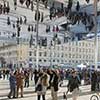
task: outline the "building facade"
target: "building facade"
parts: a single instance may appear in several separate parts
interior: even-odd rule
[[[39,55],[38,59],[39,63],[38,61],[39,66],[50,66],[54,65],[69,64],[75,66],[79,64],[94,64],[95,51],[94,46],[94,42],[91,40],[84,40],[82,41],[77,41],[69,42],[65,44],[62,44],[53,46],[49,46],[45,47],[41,46],[39,48]],[[5,59],[7,64],[8,63],[18,64],[18,63],[23,65],[23,67],[26,66],[28,66],[30,62],[33,66],[33,67],[36,66],[36,47],[34,45],[30,48],[29,49],[29,45],[19,44],[21,45],[8,45],[0,47],[0,57],[6,58]]]
[[[11,45],[4,45],[0,47],[0,57],[3,57],[5,60],[6,64],[11,64],[15,65],[23,63],[25,63],[26,59],[27,59],[28,51],[28,47],[27,46],[29,45],[23,45],[25,44],[21,45],[23,44],[18,45],[14,44],[9,44]]]
[[[83,41],[75,42],[77,41],[66,43],[67,44],[55,45],[55,48],[54,46],[42,47],[39,48],[39,65],[47,66],[54,65],[69,64],[75,66],[75,65],[82,64],[82,63],[85,64],[93,64],[94,62],[94,54],[95,56],[94,47],[94,42],[93,42],[89,40],[85,41]],[[31,59],[34,64],[36,65],[36,48],[35,50],[33,46],[33,49],[31,53],[32,59]]]

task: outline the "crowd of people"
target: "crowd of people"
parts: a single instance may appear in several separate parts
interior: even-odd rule
[[[18,68],[14,71],[6,70],[7,71],[3,70],[4,71],[0,72],[0,76],[3,76],[3,79],[5,79],[5,76],[9,77],[10,89],[10,91],[8,95],[8,98],[12,98],[13,95],[13,98],[18,98],[19,96],[19,88],[21,91],[21,97],[23,97],[24,92],[24,87],[27,87],[27,89],[30,85],[30,80],[33,81],[34,81],[35,87],[35,91],[37,94],[37,100],[40,100],[41,96],[43,100],[46,100],[46,93],[48,89],[51,90],[51,94],[52,100],[58,100],[58,96],[59,86],[60,88],[63,84],[63,81],[66,80],[68,80],[68,84],[66,88],[68,89],[68,91],[72,93],[72,96],[73,100],[77,100],[78,97],[80,93],[80,85],[90,85],[91,83],[91,91],[100,91],[100,71],[90,70],[85,69],[81,70],[77,70],[73,68],[65,70],[61,69],[38,69],[40,70],[35,69],[33,70],[27,69],[21,68],[23,69]],[[83,81],[84,79],[84,83],[82,83]]]

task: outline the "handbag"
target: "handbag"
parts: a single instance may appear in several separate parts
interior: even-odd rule
[[[69,91],[69,88],[66,93],[65,91],[63,94],[63,99],[66,99],[67,100],[67,95]]]
[[[42,84],[38,84],[36,88],[36,91],[42,91]]]

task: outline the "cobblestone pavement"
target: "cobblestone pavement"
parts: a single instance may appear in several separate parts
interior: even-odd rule
[[[21,99],[19,95],[19,98],[15,99],[10,99],[13,100],[36,100],[37,95],[36,94],[34,91],[34,84],[31,80],[30,85],[30,87],[28,88],[24,88],[24,97],[22,98]],[[7,80],[0,80],[0,100],[8,100],[7,95],[9,92],[9,81]],[[81,90],[80,95],[78,99],[79,100],[89,100],[89,99],[93,93],[90,92],[90,86],[89,85],[87,86],[81,86],[80,89]],[[57,100],[64,100],[63,97],[63,92],[67,91],[67,89],[65,85],[67,84],[66,80],[64,83],[64,86],[59,88],[58,94],[58,98],[60,98]],[[51,100],[51,94],[50,90],[48,90],[46,96],[46,100]],[[69,92],[67,98],[68,96],[68,100],[72,100],[71,96],[71,92],[70,94]]]

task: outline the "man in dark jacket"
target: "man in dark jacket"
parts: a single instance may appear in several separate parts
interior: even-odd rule
[[[91,74],[91,91],[96,91],[97,78],[97,74],[96,71],[93,71]]]
[[[51,92],[52,100],[58,100],[57,95],[58,87],[59,79],[59,75],[57,70],[53,70],[53,76],[51,82]]]
[[[8,94],[8,98],[11,98],[12,93],[13,94],[13,98],[15,98],[16,86],[16,80],[15,76],[13,72],[11,72],[9,80],[10,84],[10,93]]]
[[[25,86],[23,87],[29,87],[29,74],[28,70],[24,72],[25,80]]]
[[[68,86],[69,91],[72,92],[72,96],[73,100],[77,100],[77,98],[79,94],[79,87],[80,81],[77,75],[77,72],[76,71],[72,71],[72,74],[69,79]]]
[[[33,73],[34,73],[34,77],[35,87],[36,85],[39,77],[39,73],[36,68]],[[35,88],[35,93],[36,91],[36,86]]]

